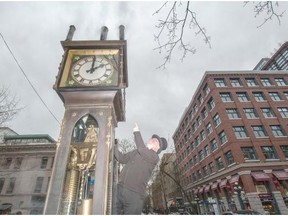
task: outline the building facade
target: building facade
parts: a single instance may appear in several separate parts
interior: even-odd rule
[[[228,210],[241,209],[252,209],[264,214],[265,210],[272,214],[288,214],[288,127],[287,123],[288,115],[288,71],[245,71],[223,72],[215,72],[206,72],[199,85],[173,136],[176,152],[176,160],[181,173],[181,183],[192,200],[198,203],[201,213],[213,212],[218,214]]]
[[[32,214],[42,214],[45,202],[46,195],[51,175],[56,148],[56,142],[48,135],[19,135],[15,133],[11,133],[10,129],[8,134],[3,130],[7,130],[7,128],[1,128],[2,134],[5,133],[0,144],[0,206],[11,206],[10,213],[13,214],[23,214],[27,215]]]

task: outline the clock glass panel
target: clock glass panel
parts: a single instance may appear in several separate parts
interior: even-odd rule
[[[63,72],[62,78],[60,82],[60,87],[89,86],[115,86],[118,84],[119,58],[119,50],[113,49],[96,49],[94,50],[69,50],[67,60]]]

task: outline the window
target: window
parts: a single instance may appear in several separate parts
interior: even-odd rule
[[[287,100],[288,100],[288,92],[283,92]]]
[[[195,139],[195,144],[197,147],[200,143],[200,137],[198,135]]]
[[[269,94],[272,100],[275,101],[281,101],[281,99],[278,92],[269,92]]]
[[[215,172],[214,165],[212,161],[211,163],[209,163],[208,167],[209,165],[209,171],[211,174]]]
[[[234,129],[233,130],[235,135],[237,139],[243,138],[247,138],[248,136],[244,126],[236,126],[232,128]]]
[[[271,83],[269,78],[261,78],[262,85],[265,86],[271,86]]]
[[[211,97],[207,103],[208,103],[208,106],[211,111],[215,106],[215,103],[212,97]]]
[[[208,145],[207,144],[204,148],[204,156],[207,157],[210,153]]]
[[[242,102],[248,102],[249,100],[249,99],[246,92],[238,92],[236,93],[239,101]]]
[[[278,86],[286,86],[287,85],[285,80],[282,78],[275,78],[275,82],[276,82]]]
[[[43,196],[37,195],[39,196],[32,196],[31,201],[32,206],[37,208],[34,208],[36,209],[31,210],[30,214],[33,215],[33,214],[35,215],[39,215],[43,214],[43,208],[41,211],[39,208],[40,206],[44,207],[45,203],[45,198],[47,197]]]
[[[280,146],[286,158],[288,158],[288,145],[282,145]],[[1,189],[0,191],[1,193]]]
[[[258,118],[258,115],[255,109],[253,108],[244,108],[243,111],[244,111],[247,118],[249,119],[253,119]]]
[[[210,146],[212,151],[214,151],[218,148],[217,143],[215,139],[214,139],[210,141]]]
[[[256,138],[263,138],[267,137],[267,134],[263,126],[261,125],[257,125],[259,126],[252,126],[252,129],[254,134]]]
[[[202,123],[202,120],[200,116],[197,118],[197,123],[199,127]]]
[[[4,169],[9,169],[12,162],[12,158],[4,158],[0,160],[0,167]]]
[[[217,88],[218,87],[226,87],[226,84],[223,78],[216,78],[215,77],[214,82]]]
[[[218,113],[213,117],[213,121],[216,128],[221,122],[221,120],[219,114]]]
[[[239,78],[231,78],[230,81],[232,86],[234,87],[238,87],[242,86],[242,85]]]
[[[229,151],[225,153],[225,158],[228,166],[229,165],[230,165],[234,163],[234,159],[231,151]]]
[[[14,189],[15,185],[16,178],[15,177],[11,177],[9,180],[9,184],[7,190],[6,189],[6,194],[12,194]]]
[[[262,92],[253,92],[253,94],[255,98],[256,101],[260,102],[261,101],[265,101],[266,100]]]
[[[41,191],[42,186],[44,178],[45,177],[37,177],[35,186],[34,193],[40,193]]]
[[[274,112],[270,109],[272,108],[261,108],[263,115],[265,118],[274,118],[275,116]]]
[[[285,136],[284,132],[281,126],[279,125],[272,125],[270,126],[272,131],[272,132],[275,137],[280,137]]]
[[[208,172],[208,170],[207,166],[204,166],[202,170],[203,170],[203,177],[207,176]]]
[[[248,78],[244,79],[246,80],[248,86],[252,87],[257,86],[257,82],[256,82],[255,78]]]
[[[232,102],[233,100],[231,94],[227,92],[223,93],[220,93],[221,100],[224,102]]]
[[[216,164],[218,169],[219,170],[225,167],[224,166],[221,156],[220,158],[219,156],[216,160]]]
[[[273,147],[271,146],[262,146],[261,148],[263,155],[264,153],[265,159],[278,159],[278,157]]]
[[[23,158],[21,157],[17,157],[14,162],[14,169],[20,169],[22,162]]]
[[[203,129],[200,133],[200,137],[201,141],[206,139],[206,135]]]
[[[206,84],[203,89],[206,95],[208,95],[210,91],[210,89],[207,84]]]
[[[194,142],[193,141],[190,145],[191,149],[192,152],[195,148]]]
[[[207,132],[208,134],[212,133],[213,130],[210,122],[206,125]]]
[[[203,103],[203,99],[202,95],[199,95],[198,99],[197,99],[200,105],[201,104]]]
[[[0,178],[0,195],[1,193],[5,182],[5,178]]]
[[[201,173],[201,171],[199,170],[197,170],[196,175],[197,175],[197,179],[201,179],[202,178]]]
[[[196,113],[198,111],[198,107],[196,103],[193,107],[194,112]]]
[[[199,153],[199,161],[202,161],[204,159],[204,155],[203,150],[200,150]]]
[[[205,119],[208,115],[208,114],[205,108],[203,108],[201,112],[202,114],[203,119]]]
[[[197,164],[198,160],[197,159],[197,155],[194,155],[193,160],[194,164]]]
[[[225,144],[228,140],[226,135],[224,131],[223,131],[219,133],[218,136],[221,143],[221,145]]]
[[[42,157],[41,162],[41,167],[39,168],[44,169],[47,167],[48,161],[48,157]]]
[[[239,119],[240,118],[240,114],[239,114],[237,109],[233,108],[231,109],[226,109],[226,113],[227,113],[229,119]]]
[[[281,115],[283,118],[287,118],[288,116],[288,107],[278,107],[278,110]]]
[[[197,127],[195,123],[192,125],[192,132],[194,133],[197,129]]]
[[[254,148],[252,147],[241,147],[241,150],[243,154],[244,158],[244,159],[249,160],[254,160],[258,159]]]

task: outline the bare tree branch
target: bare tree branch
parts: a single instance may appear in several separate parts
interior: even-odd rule
[[[12,120],[15,116],[22,108],[18,108],[19,101],[15,96],[11,96],[11,95],[9,92],[8,88],[2,87],[2,89],[0,89],[0,126],[4,126],[4,124]]]
[[[278,1],[274,2],[270,1],[262,1],[258,2],[252,2],[254,6],[255,18],[258,16],[259,16],[264,13],[266,13],[267,17],[265,17],[263,23],[256,27],[258,28],[262,27],[267,21],[272,20],[274,19],[272,18],[277,18],[279,25],[281,25],[281,19],[286,11],[286,10],[283,11],[278,13],[277,11],[276,13],[274,6],[279,7],[279,5]],[[251,2],[245,0],[244,5],[245,6],[249,3]]]
[[[158,47],[154,48],[154,50],[158,50],[161,54],[163,49],[167,52],[164,57],[164,62],[160,66],[156,67],[159,68],[165,69],[167,63],[171,61],[172,54],[177,46],[182,52],[181,60],[182,62],[188,53],[195,54],[197,50],[191,44],[184,41],[185,29],[189,28],[190,29],[196,29],[195,36],[200,35],[204,38],[205,43],[211,48],[210,42],[211,38],[206,35],[206,31],[199,23],[196,17],[196,13],[190,9],[190,1],[186,2],[186,6],[183,11],[183,15],[177,9],[182,9],[183,3],[181,2],[177,4],[177,1],[174,1],[165,19],[158,21],[158,25],[155,27],[159,29],[158,34],[154,35],[155,39],[158,43]],[[158,14],[167,6],[168,2],[166,2],[152,15]],[[162,38],[163,34],[165,38],[162,44]],[[165,32],[167,32],[165,36]]]

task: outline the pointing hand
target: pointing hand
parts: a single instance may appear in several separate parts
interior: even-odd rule
[[[139,128],[136,122],[135,125],[133,129],[134,132],[139,131]]]

